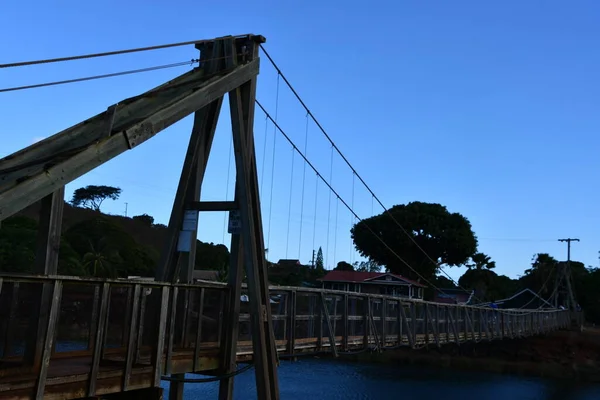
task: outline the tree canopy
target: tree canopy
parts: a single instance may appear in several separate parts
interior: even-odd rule
[[[354,266],[349,263],[344,261],[340,261],[334,269],[334,270],[343,271],[354,271]]]
[[[363,220],[355,225],[351,230],[352,238],[356,248],[362,256],[366,257],[387,268],[391,272],[401,274],[413,279],[419,279],[418,275],[402,261],[397,256],[404,260],[426,279],[430,280],[434,278],[441,265],[458,266],[466,263],[477,251],[477,240],[468,219],[458,213],[450,213],[446,207],[436,203],[412,202],[405,205],[397,205],[388,210],[394,218],[385,213]],[[375,232],[393,251],[389,250],[371,231]],[[405,229],[408,235],[399,227],[396,221]],[[427,255],[432,258],[434,262],[429,259]]]
[[[100,207],[104,200],[108,199],[117,200],[121,193],[121,189],[116,187],[102,185],[102,186],[89,185],[85,187],[75,190],[72,197],[71,204],[76,207],[83,207],[90,208],[96,211],[100,211]]]

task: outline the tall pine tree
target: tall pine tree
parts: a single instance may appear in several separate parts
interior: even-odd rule
[[[321,247],[319,247],[316,258],[315,267],[316,270],[319,271],[324,271],[324,267],[323,252]]]

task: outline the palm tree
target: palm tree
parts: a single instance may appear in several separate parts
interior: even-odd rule
[[[471,264],[465,264],[466,267],[470,269],[475,268],[473,269],[480,270],[486,269],[490,270],[496,267],[495,262],[496,261],[492,261],[490,257],[483,253],[475,253],[471,258]]]
[[[116,272],[113,265],[120,263],[121,259],[117,251],[108,246],[105,238],[101,238],[96,246],[89,240],[90,247],[90,251],[84,254],[83,259],[83,266],[91,276],[116,277]]]

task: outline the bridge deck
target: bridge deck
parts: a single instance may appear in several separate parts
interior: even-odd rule
[[[70,277],[30,277],[1,275],[0,299],[0,398],[23,399],[35,397],[54,399],[79,398],[157,386],[162,375],[192,372],[218,375],[222,372],[222,332],[228,287],[209,282],[190,285],[175,285],[152,282],[87,280]],[[500,310],[432,303],[374,295],[302,288],[271,287],[271,310],[278,353],[281,357],[328,351],[336,355],[361,351],[371,348],[387,349],[403,346],[415,348],[465,342],[530,336],[565,327],[569,324],[569,313],[557,310]],[[253,352],[249,326],[250,320],[247,303],[242,302],[237,357],[240,362],[251,360]],[[45,292],[48,300],[46,315],[36,302]],[[44,321],[44,329],[33,329],[37,320]]]

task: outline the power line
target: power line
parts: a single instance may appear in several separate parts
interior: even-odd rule
[[[124,54],[162,49],[176,47],[212,42],[215,40],[199,40],[173,43],[144,47],[120,50],[82,55],[38,60],[10,63],[4,64],[0,64],[0,68],[7,68],[18,67],[42,64],[53,63],[77,60]],[[232,38],[241,38],[249,35],[236,35]]]
[[[106,78],[139,73],[171,68],[194,64],[200,62],[197,58],[192,60],[181,62],[144,68],[113,73],[65,80],[24,86],[13,87],[0,89],[0,93],[14,91],[37,88],[59,85],[93,80]]]

